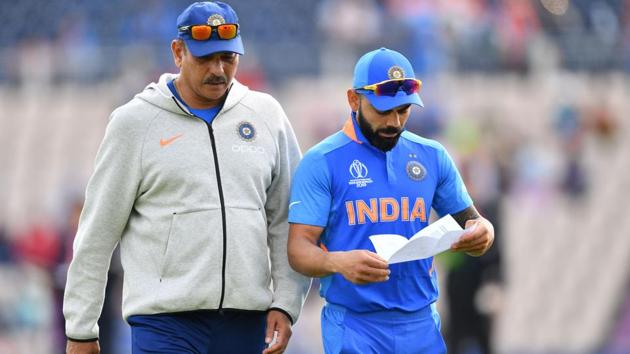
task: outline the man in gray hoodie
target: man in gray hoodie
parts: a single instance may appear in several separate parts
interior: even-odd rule
[[[124,271],[123,316],[132,328],[132,353],[280,353],[285,350],[291,333],[291,324],[297,320],[311,280],[292,270],[287,261],[287,206],[291,176],[301,156],[292,127],[278,102],[269,95],[251,90],[234,79],[240,56],[244,53],[236,14],[229,5],[219,2],[192,3],[177,19],[178,35],[170,47],[180,74],[163,74],[157,83],[152,83],[130,101],[113,112],[97,157],[94,172],[87,186],[85,203],[74,245],[74,256],[69,269],[64,301],[68,353],[98,353],[98,319],[102,308],[108,268],[113,250],[119,244]]]

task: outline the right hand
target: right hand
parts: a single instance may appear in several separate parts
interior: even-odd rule
[[[386,281],[389,279],[390,270],[388,268],[388,263],[383,258],[372,252],[365,250],[353,250],[344,252],[333,252],[330,254],[333,258],[331,260],[335,265],[336,270],[346,279],[351,282],[357,284],[365,284]]]
[[[67,340],[66,354],[100,354],[100,349],[98,341],[86,342],[80,342],[69,340]]]

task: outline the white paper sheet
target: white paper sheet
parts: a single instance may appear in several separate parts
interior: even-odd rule
[[[425,259],[450,249],[451,245],[456,242],[465,231],[459,225],[450,215],[446,215],[423,229],[414,235],[409,239],[403,236],[395,234],[381,234],[373,235],[369,237],[373,244],[378,255],[382,257],[391,264],[421,259]]]

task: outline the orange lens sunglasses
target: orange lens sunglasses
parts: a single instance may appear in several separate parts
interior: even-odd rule
[[[229,40],[235,38],[238,34],[238,24],[222,24],[217,26],[209,25],[192,25],[179,27],[178,30],[181,32],[188,32],[194,40],[204,41],[210,39],[212,32],[216,30],[217,35],[219,39],[225,40]]]

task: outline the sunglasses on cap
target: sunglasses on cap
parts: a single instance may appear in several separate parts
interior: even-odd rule
[[[217,35],[219,39],[226,40],[234,39],[238,34],[238,24],[204,25],[194,25],[182,26],[177,29],[181,32],[186,32],[190,33],[192,39],[196,40],[203,41],[210,39],[212,32],[216,30]]]
[[[409,78],[403,79],[396,79],[386,80],[375,84],[367,85],[355,90],[361,90],[372,91],[375,95],[380,96],[394,96],[401,90],[408,95],[418,92],[422,88],[422,83],[420,80]]]

